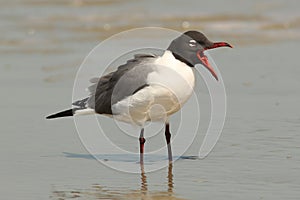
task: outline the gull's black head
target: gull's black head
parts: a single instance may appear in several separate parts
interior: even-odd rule
[[[218,78],[214,70],[208,61],[208,58],[204,55],[204,51],[207,50],[220,47],[232,47],[231,45],[225,42],[213,42],[208,39],[203,33],[196,31],[187,31],[181,35],[177,38],[173,40],[167,50],[171,51],[175,57],[177,59],[183,62],[192,67],[193,67],[197,64],[201,64],[207,68],[216,79],[217,80],[219,79]]]

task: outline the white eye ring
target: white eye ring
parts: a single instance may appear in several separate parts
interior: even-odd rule
[[[190,48],[191,47],[195,47],[196,45],[196,41],[194,40],[190,40],[189,43]]]

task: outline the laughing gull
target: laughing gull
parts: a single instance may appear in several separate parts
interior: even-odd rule
[[[46,117],[48,119],[64,117],[76,115],[92,114],[94,113],[109,116],[121,121],[137,125],[141,128],[139,140],[140,146],[140,162],[143,163],[144,143],[145,143],[144,132],[144,126],[147,121],[163,121],[165,124],[165,136],[167,145],[169,161],[172,161],[172,154],[170,140],[171,136],[170,131],[169,116],[181,109],[182,105],[191,97],[195,83],[195,79],[193,69],[195,65],[199,64],[203,67],[207,68],[213,77],[218,81],[218,76],[209,62],[207,57],[204,53],[205,50],[221,47],[233,47],[225,42],[212,42],[203,34],[197,31],[187,31],[172,41],[168,48],[161,56],[149,54],[141,54],[135,55],[133,59],[129,60],[124,64],[118,67],[117,70],[98,78],[91,79],[92,84],[89,88],[90,95],[86,98],[74,102],[72,108]]]

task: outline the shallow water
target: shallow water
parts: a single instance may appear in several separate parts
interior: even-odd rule
[[[0,3],[0,23],[2,27],[0,46],[1,62],[0,70],[1,104],[1,138],[0,193],[2,199],[162,199],[298,199],[300,195],[300,144],[300,112],[299,108],[300,96],[300,85],[298,60],[300,35],[299,1],[227,1],[220,6],[221,1],[163,1],[104,1],[40,1],[32,0],[16,1],[2,1]],[[89,51],[102,40],[121,31],[144,26],[160,26],[181,31],[189,29],[203,30],[212,40],[222,40],[230,42],[236,47],[232,50],[222,49],[209,53],[218,65],[225,83],[228,103],[226,123],[222,135],[212,153],[205,159],[192,159],[197,155],[209,117],[204,114],[202,120],[203,124],[193,144],[184,155],[189,159],[179,159],[173,165],[151,173],[130,174],[116,171],[104,166],[90,156],[80,141],[72,119],[47,121],[43,118],[48,114],[67,107],[71,101],[74,77],[79,66]],[[203,114],[207,111],[207,94],[198,76],[197,86],[204,99],[201,103]],[[161,42],[159,37],[136,36],[127,40],[137,42],[147,39],[156,43]],[[157,144],[149,139],[146,144],[146,148],[151,148]],[[190,103],[185,106],[186,112],[194,111]],[[172,129],[175,133],[177,124],[173,124]],[[136,143],[131,150],[138,151]],[[108,50],[104,55],[115,53]],[[106,159],[110,160],[113,156],[107,155]],[[121,145],[126,146],[126,139]]]

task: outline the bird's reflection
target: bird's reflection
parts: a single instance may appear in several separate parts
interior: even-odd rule
[[[141,172],[140,175],[140,185],[141,183],[140,189],[134,190],[117,190],[103,186],[99,184],[95,184],[90,189],[70,190],[64,191],[66,190],[55,190],[52,192],[51,199],[72,199],[76,198],[91,199],[127,199],[136,200],[140,199],[145,200],[149,199],[154,200],[179,200],[183,198],[177,198],[174,193],[173,172],[172,174],[173,168],[173,164],[169,163],[166,176],[167,182],[167,189],[162,190],[158,191],[153,191],[149,190],[149,185],[152,184],[147,181],[147,175],[144,169],[144,165],[140,165]]]
[[[173,180],[173,164],[171,161],[168,166],[167,183],[168,187],[167,192],[161,192],[162,195],[164,193],[168,195],[166,196],[172,197],[173,195],[173,189],[174,185]],[[145,165],[141,164],[141,192],[143,195],[147,195],[148,189],[147,177],[145,172],[144,170],[144,166]],[[170,199],[172,199],[171,197]]]
[[[173,168],[173,164],[171,163],[169,163],[168,170],[168,177],[167,175],[168,179],[168,193],[172,195],[173,193],[173,185],[174,187],[173,180],[173,174],[172,172]]]
[[[147,179],[147,177],[144,170],[144,166],[145,165],[141,164],[141,190],[142,194],[146,195],[146,194],[148,190]]]

